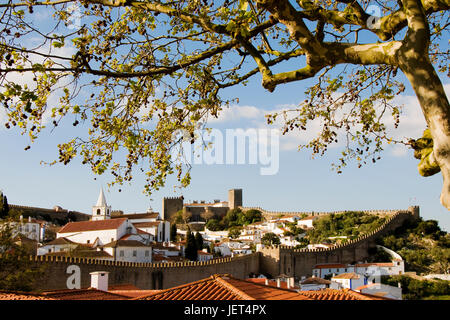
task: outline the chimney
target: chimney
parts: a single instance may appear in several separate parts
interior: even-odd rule
[[[292,288],[296,287],[295,286],[295,278],[293,277],[289,277],[291,278],[288,278],[289,287]]]
[[[269,281],[266,277],[265,281],[265,285],[268,286],[269,285]]]
[[[399,283],[398,281],[398,288],[402,288],[401,285],[400,281]]]
[[[276,280],[277,287],[280,288],[281,286],[281,280],[282,279],[278,278]]]
[[[98,272],[94,272],[90,273],[91,277],[91,287],[100,290],[104,291],[108,291],[108,276],[109,272],[105,271],[96,271]]]
[[[290,278],[287,278],[286,281],[287,289],[290,289],[291,287],[291,283]]]

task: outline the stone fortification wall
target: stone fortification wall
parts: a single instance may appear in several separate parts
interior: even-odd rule
[[[207,262],[147,263],[118,262],[83,258],[79,258],[48,256],[35,256],[30,258],[39,266],[45,265],[45,275],[35,283],[35,288],[44,291],[52,290],[67,289],[67,282],[72,275],[68,270],[68,266],[78,266],[80,271],[81,283],[81,288],[86,288],[91,286],[90,273],[96,271],[109,271],[109,285],[130,284],[134,285],[141,289],[164,289],[203,279],[213,274],[230,274],[238,278],[247,278],[250,274],[259,272],[259,253],[255,253],[250,255],[228,258],[215,259]]]

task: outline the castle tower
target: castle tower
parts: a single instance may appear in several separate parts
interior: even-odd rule
[[[171,217],[178,212],[178,211],[183,209],[184,203],[184,198],[185,197],[182,196],[178,197],[164,197],[162,201],[162,220],[166,220],[170,221]]]
[[[91,220],[93,221],[110,219],[111,215],[111,207],[107,205],[107,203],[104,194],[103,189],[101,189],[100,192],[97,202],[95,206],[93,206],[92,212],[92,216]]]
[[[234,209],[240,206],[242,206],[243,203],[242,198],[242,189],[230,189],[228,193],[228,205],[230,209]]]

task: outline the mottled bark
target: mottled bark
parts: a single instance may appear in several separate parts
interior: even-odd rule
[[[408,32],[400,49],[397,53],[398,64],[400,68],[408,78],[417,96],[430,131],[433,141],[433,151],[428,154],[426,161],[421,161],[431,167],[437,164],[440,168],[443,178],[443,186],[440,199],[442,205],[450,210],[450,105],[444,90],[442,83],[435,70],[429,58],[428,51],[430,36],[429,28],[421,2],[417,0],[404,0],[403,2],[406,14],[408,18]],[[425,175],[429,170],[419,167],[419,172]]]

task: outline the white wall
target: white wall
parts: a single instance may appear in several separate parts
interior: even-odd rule
[[[104,251],[114,256],[114,249],[115,251],[115,261],[137,262],[140,263],[152,263],[152,247],[120,247],[120,246],[116,248],[104,248]]]

